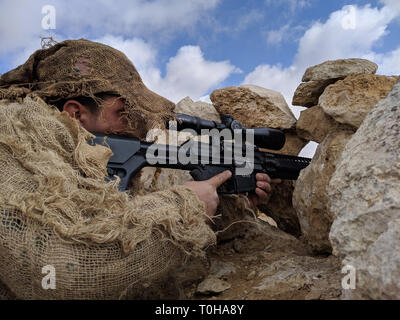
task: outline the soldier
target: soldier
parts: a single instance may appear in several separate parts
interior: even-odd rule
[[[85,142],[92,136],[89,131],[126,134],[145,140],[148,129],[163,127],[167,120],[173,119],[174,104],[146,88],[135,68],[123,53],[105,45],[81,39],[64,41],[46,49],[37,51],[22,65],[0,77],[0,192],[0,295],[25,299],[105,299],[138,296],[138,287],[150,286],[185,262],[188,256],[203,256],[207,247],[215,243],[217,237],[209,225],[220,201],[215,189],[231,176],[228,170],[206,181],[187,183],[143,196],[119,192],[116,182],[105,182],[106,165],[112,151],[102,146],[90,146]],[[255,204],[267,196],[271,181],[267,175],[259,174],[256,193],[250,200]],[[54,270],[53,286],[45,286],[43,270]]]

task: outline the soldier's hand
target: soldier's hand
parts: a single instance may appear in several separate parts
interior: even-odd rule
[[[211,217],[215,214],[217,207],[219,203],[219,198],[217,192],[217,188],[230,178],[232,174],[230,170],[227,170],[207,180],[203,181],[195,181],[185,182],[183,185],[189,188],[195,192],[199,198],[201,200],[205,203],[206,207],[206,211],[207,215]]]
[[[262,201],[266,200],[268,197],[268,193],[270,193],[272,189],[271,188],[271,184],[276,184],[281,182],[281,179],[272,179],[266,174],[261,173],[257,173],[256,176],[257,183],[256,181],[257,188],[255,189],[255,193],[248,196],[249,200],[256,206],[257,205]]]

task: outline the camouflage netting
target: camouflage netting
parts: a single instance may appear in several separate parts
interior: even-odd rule
[[[138,296],[139,290],[157,279],[170,275],[172,270],[184,263],[188,256],[202,256],[205,248],[215,242],[215,234],[205,222],[205,206],[190,189],[180,186],[134,198],[128,194],[119,192],[117,186],[118,181],[105,183],[106,164],[111,154],[109,149],[102,146],[91,147],[85,142],[91,135],[66,113],[49,107],[41,98],[26,97],[21,102],[0,101],[0,298],[15,297],[25,299],[105,299]],[[43,290],[42,285],[42,268],[47,265],[55,266],[56,273],[56,289]],[[40,63],[33,69],[40,70]]]
[[[38,96],[48,103],[53,104],[60,100],[80,96],[90,97],[100,102],[96,94],[105,93],[120,95],[124,100],[126,105],[125,115],[131,128],[130,133],[139,138],[144,139],[148,130],[157,127],[162,129],[167,120],[171,120],[174,116],[172,112],[175,104],[151,91],[144,85],[140,76],[133,64],[123,53],[106,45],[86,40],[81,38],[80,40],[68,40],[58,43],[47,49],[38,50],[30,56],[26,63],[2,75],[0,79],[0,99],[21,100],[24,96],[34,95]]]

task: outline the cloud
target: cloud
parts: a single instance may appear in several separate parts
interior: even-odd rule
[[[204,15],[217,6],[220,0],[171,0],[167,1],[161,0],[148,1],[144,0],[122,0],[118,1],[106,0],[89,1],[73,0],[66,1],[58,0],[1,0],[0,5],[0,54],[20,52],[25,49],[35,40],[40,44],[40,36],[49,35],[48,31],[42,29],[41,23],[44,16],[41,9],[46,5],[52,5],[56,10],[56,28],[54,32],[66,38],[84,37],[89,38],[100,38],[106,35],[123,36],[127,38],[142,37],[155,37],[160,40],[170,37],[173,33],[192,28],[199,22]]]
[[[282,0],[278,1],[274,0],[265,0],[266,5],[269,6],[284,6],[289,8],[289,13],[293,15],[296,11],[303,8],[308,7],[311,5],[310,1],[304,0]]]
[[[375,58],[386,71],[391,68],[397,68],[399,60],[396,55],[397,51],[383,55],[378,55],[373,50],[375,44],[387,34],[387,27],[396,15],[387,7],[379,8],[372,8],[368,5],[363,7],[351,6],[345,6],[340,10],[333,12],[326,22],[317,21],[306,31],[300,40],[298,49],[292,65],[288,67],[264,64],[258,66],[246,76],[243,82],[263,86],[281,92],[290,106],[295,89],[301,81],[302,76],[308,67],[329,60],[357,57],[362,58]],[[301,109],[293,108],[294,113],[297,117]]]
[[[271,45],[274,45],[282,43],[286,38],[289,30],[290,26],[291,25],[288,24],[284,25],[280,28],[276,30],[272,30],[267,33],[267,43]]]
[[[197,100],[211,89],[219,84],[235,72],[242,72],[236,68],[228,61],[218,61],[220,62],[210,61],[205,59],[201,50],[198,46],[185,46],[180,48],[176,56],[169,59],[166,68],[166,73],[165,77],[161,77],[161,73],[153,73],[147,80],[150,86],[154,90],[175,102],[176,102],[189,95],[193,100]]]
[[[332,13],[326,23],[316,22],[306,31],[299,44],[298,52],[296,56],[294,64],[302,68],[310,67],[310,63],[317,64],[329,59],[347,58],[354,57],[361,57],[371,52],[375,43],[380,39],[387,34],[386,28],[393,18],[393,14],[385,7],[380,10],[368,5],[362,8],[355,6],[345,6],[340,10]]]
[[[387,7],[398,17],[400,16],[400,1],[398,0],[380,0],[380,2],[384,4]]]
[[[264,64],[258,66],[244,78],[243,84],[255,84],[281,92],[297,118],[304,108],[291,106],[292,98],[295,90],[299,84],[306,69],[311,66],[330,60],[356,57],[370,59],[378,63],[380,72],[382,71],[387,74],[400,74],[400,47],[394,51],[383,54],[374,53],[374,47],[387,33],[387,28],[390,22],[396,17],[397,13],[392,7],[385,6],[381,9],[372,8],[368,5],[363,7],[351,6],[345,6],[340,10],[333,12],[326,22],[317,21],[306,31],[300,40],[298,49],[291,66],[286,67]],[[309,144],[301,154],[307,156],[312,156],[317,144]],[[271,35],[270,42],[277,42],[281,41],[279,32]],[[386,4],[394,5],[400,3],[397,1],[385,0]]]
[[[263,19],[264,15],[263,13],[258,10],[254,9],[246,13],[239,17],[234,28],[233,32],[237,32],[245,30],[249,25],[259,22]],[[232,27],[231,30],[230,32],[232,32]]]
[[[196,46],[184,46],[180,48],[175,56],[170,58],[167,63],[164,77],[161,71],[157,66],[157,49],[153,47],[147,42],[140,38],[126,39],[107,35],[108,36],[95,40],[109,45],[125,53],[130,60],[134,63],[144,82],[150,89],[167,98],[175,102],[179,101],[189,95],[193,100],[204,99],[204,95],[212,88],[216,86],[229,77],[233,73],[242,72],[228,61],[211,61],[205,59],[200,47]]]
[[[88,30],[93,36],[101,36],[105,34],[121,35],[125,35],[126,37],[141,36],[159,33],[163,35],[170,34],[175,31],[183,30],[196,24],[205,13],[217,6],[220,0],[172,0],[168,1],[160,0],[149,1],[143,0],[122,0],[118,1],[106,0],[97,1],[95,10],[92,9],[94,5],[92,1],[71,0],[67,2],[58,0],[56,5],[66,12],[61,15],[61,24],[64,30],[72,34],[81,32],[81,30]],[[73,17],[66,13],[72,10],[74,13]]]
[[[378,64],[380,65],[379,72],[380,74],[391,75],[400,75],[400,47],[397,48],[397,49],[384,55],[380,63]]]
[[[0,53],[8,52],[12,52],[22,48],[25,48],[27,43],[31,43],[33,38],[37,38],[40,43],[39,36],[43,31],[41,24],[42,16],[41,9],[44,4],[44,1],[14,1],[6,0],[0,2]]]

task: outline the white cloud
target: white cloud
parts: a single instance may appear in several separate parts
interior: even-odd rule
[[[310,1],[304,0],[278,0],[280,1],[272,0],[265,0],[265,2],[267,5],[268,6],[273,6],[271,5],[278,6],[284,6],[289,8],[289,13],[293,14],[299,9],[301,9],[310,6]]]
[[[264,16],[264,14],[258,10],[253,9],[247,13],[246,13],[239,17],[235,26],[233,32],[238,32],[244,30],[250,25],[259,22]],[[232,30],[229,31],[232,32]],[[228,28],[231,29],[233,28]]]
[[[380,0],[381,4],[382,3],[391,10],[393,11],[393,12],[396,16],[400,16],[400,1],[398,0]]]
[[[385,7],[380,10],[369,6],[361,8],[354,6],[345,6],[340,10],[332,13],[329,18],[325,23],[317,22],[309,29],[305,33],[300,41],[298,51],[294,64],[301,68],[305,68],[313,64],[317,64],[330,59],[357,57],[361,57],[371,52],[374,44],[386,34],[386,28],[393,18],[393,14]]]
[[[40,43],[40,34],[45,32],[41,27],[41,22],[42,18],[41,9],[44,4],[44,1],[16,1],[6,0],[0,2],[0,53],[9,52],[13,52],[27,47],[26,44],[31,44],[33,39],[37,39],[38,43]]]
[[[166,73],[165,77],[161,77],[161,73],[153,73],[147,80],[151,88],[162,95],[176,102],[189,95],[193,100],[197,100],[211,89],[219,84],[226,79],[230,75],[235,72],[241,72],[228,61],[221,61],[217,62],[204,59],[201,49],[197,46],[185,46],[180,48],[176,56],[171,58],[168,62],[166,68]]]
[[[397,49],[393,51],[386,54],[382,55],[381,59],[377,58],[379,65],[378,73],[386,75],[400,75],[400,47],[397,48]]]
[[[379,8],[372,8],[368,5],[364,7],[346,6],[331,14],[328,20],[324,23],[317,21],[306,31],[300,40],[297,53],[291,66],[285,68],[280,65],[272,65],[264,64],[258,66],[244,78],[243,84],[255,84],[281,92],[290,106],[295,90],[301,81],[302,76],[307,68],[328,60],[356,57],[361,58],[369,58],[377,62],[381,70],[390,74],[400,73],[400,47],[395,51],[384,54],[378,54],[373,51],[374,47],[387,33],[387,26],[395,17],[397,13],[388,7]],[[291,106],[293,112],[297,118],[303,108]],[[313,144],[308,146],[305,151],[309,156],[317,146]],[[389,4],[393,2],[389,0],[384,0]]]
[[[273,45],[280,44],[286,37],[290,26],[291,25],[288,24],[284,25],[280,28],[276,30],[272,30],[267,33],[267,43]]]
[[[88,36],[100,38],[108,34],[130,38],[137,36],[157,36],[159,40],[169,36],[174,32],[191,28],[210,10],[216,7],[220,0],[171,0],[167,1],[161,0],[148,1],[144,0],[122,0],[118,1],[106,0],[89,1],[73,0],[66,1],[58,0],[1,0],[0,5],[0,52],[13,52],[18,49],[26,49],[26,44],[35,39],[40,40],[40,35],[45,35],[49,33],[41,28],[41,22],[43,18],[42,9],[43,5],[53,5],[56,10],[56,32],[70,38]]]
[[[121,0],[117,1],[107,0],[99,0],[95,4],[91,1],[70,0],[68,2],[57,0],[57,7],[66,12],[61,17],[61,23],[64,29],[71,33],[79,33],[84,29],[89,29],[93,34],[98,35],[110,34],[119,35],[123,34],[128,37],[158,33],[165,34],[169,34],[174,31],[178,31],[195,25],[203,15],[209,10],[215,8],[220,0],[169,0],[171,1],[159,0],[150,1],[142,0]],[[66,13],[72,10],[74,13],[73,17]]]
[[[285,97],[290,106],[295,89],[301,81],[302,75],[309,66],[315,65],[327,60],[356,57],[363,58],[375,58],[381,62],[381,66],[386,70],[390,68],[397,68],[398,63],[398,59],[396,55],[397,51],[383,55],[376,55],[373,50],[375,44],[386,35],[386,30],[389,23],[393,20],[394,16],[393,12],[386,6],[381,9],[372,8],[368,5],[364,7],[350,6],[345,6],[340,10],[332,13],[327,21],[324,23],[317,21],[306,31],[300,40],[298,50],[293,63],[290,67],[285,68],[279,65],[270,65],[266,64],[257,66],[254,70],[245,77],[243,83],[251,83],[266,87],[281,92]],[[353,24],[354,28],[345,28],[349,25],[343,24],[348,21],[350,13],[354,19]],[[297,117],[300,110],[294,109],[294,112]]]
[[[199,46],[184,46],[180,48],[175,56],[170,58],[166,66],[166,72],[164,77],[156,64],[157,59],[157,50],[148,43],[139,38],[127,39],[120,37],[107,36],[97,40],[95,40],[109,45],[125,53],[130,60],[134,63],[144,82],[150,89],[167,98],[175,102],[179,101],[184,97],[189,96],[194,100],[203,99],[208,90],[216,86],[229,77],[232,73],[241,71],[236,68],[228,61],[210,61],[205,59]]]

